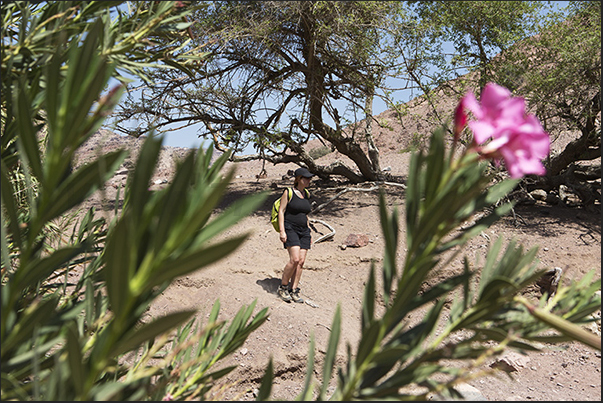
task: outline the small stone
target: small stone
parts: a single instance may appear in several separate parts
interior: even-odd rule
[[[547,193],[545,190],[541,189],[537,189],[529,193],[534,199],[538,200],[545,201],[547,197]]]
[[[500,358],[495,362],[491,366],[491,367],[500,369],[506,372],[512,372],[519,371],[520,368],[525,368],[527,363],[530,361],[529,357],[513,352],[511,352]]]
[[[343,244],[344,245],[348,247],[362,247],[368,245],[369,242],[368,235],[364,234],[355,234],[351,233],[353,234],[349,234]]]

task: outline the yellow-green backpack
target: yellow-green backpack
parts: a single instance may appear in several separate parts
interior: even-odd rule
[[[280,206],[281,198],[282,197],[278,197],[274,202],[272,207],[271,214],[271,223],[275,231],[279,232],[278,215]],[[287,187],[288,195],[288,200],[290,201],[292,197],[292,193],[293,191],[291,187]],[[310,193],[309,193],[308,189],[304,189],[307,197],[308,198],[310,197]]]

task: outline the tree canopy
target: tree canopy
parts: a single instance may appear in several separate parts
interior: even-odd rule
[[[399,5],[395,2],[238,2],[212,2],[196,9],[193,30],[196,45],[209,53],[210,59],[188,77],[174,72],[162,76],[161,83],[142,92],[139,100],[132,99],[124,109],[122,116],[128,118],[145,115],[150,125],[161,128],[178,122],[203,123],[206,130],[199,135],[211,137],[219,149],[233,148],[237,153],[252,143],[258,153],[255,157],[276,163],[294,162],[307,167],[320,176],[342,175],[353,181],[378,178],[380,171],[377,160],[372,160],[361,150],[357,134],[345,135],[342,131],[347,124],[365,120],[372,112],[364,110],[365,100],[373,95],[376,87],[382,84],[384,72],[393,62],[393,56],[380,52],[385,30],[399,14]],[[303,147],[311,138],[319,138],[352,159],[361,173],[345,165],[319,166]],[[371,143],[371,132],[365,132],[361,137]]]
[[[525,98],[528,104],[543,123],[553,140],[568,143],[559,153],[552,155],[547,163],[547,175],[530,186],[549,190],[565,186],[578,195],[585,205],[591,205],[601,197],[601,163],[601,86],[601,1],[578,1],[569,3],[570,18],[560,15],[553,15],[539,34],[522,41],[521,46],[511,48],[493,63],[494,76],[497,81]]]
[[[448,41],[454,44],[455,55],[440,66],[443,72],[453,72],[455,68],[468,69],[477,69],[479,76],[478,88],[483,88],[491,76],[491,57],[508,48],[517,41],[537,33],[536,29],[539,11],[543,8],[544,3],[531,1],[505,1],[501,2],[491,1],[412,1],[411,4],[420,17],[421,21],[427,28],[426,33],[428,38],[441,49],[442,43]],[[450,79],[451,75],[443,74],[444,79]]]

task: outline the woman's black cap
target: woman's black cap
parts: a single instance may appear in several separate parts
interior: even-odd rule
[[[296,169],[294,173],[295,177],[301,176],[304,177],[308,178],[312,178],[314,175],[305,168],[301,167],[301,168]]]

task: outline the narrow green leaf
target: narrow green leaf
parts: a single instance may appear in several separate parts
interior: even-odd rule
[[[31,109],[32,103],[27,94],[27,90],[24,83],[20,81],[18,94],[14,104],[16,107],[15,115],[17,120],[19,133],[17,140],[21,154],[21,158],[26,157],[27,161],[34,176],[43,184],[45,183],[45,178],[43,173],[40,152],[38,145],[37,131],[35,129],[33,123],[33,118]]]
[[[399,345],[393,346],[385,345],[375,355],[371,361],[371,367],[367,370],[362,379],[362,382],[359,389],[363,390],[369,388],[374,387],[376,382],[384,376],[400,361],[404,360],[405,354],[409,352],[409,347],[406,345]]]
[[[71,208],[81,203],[91,194],[109,179],[117,169],[125,157],[126,152],[122,150],[113,152],[102,155],[96,161],[77,170],[72,174],[56,189],[52,190],[52,195],[47,203],[40,207],[40,221],[44,223],[50,221]]]
[[[19,222],[16,204],[14,198],[14,189],[8,177],[8,170],[3,160],[0,160],[0,174],[1,186],[0,190],[2,198],[2,215],[6,211],[8,218],[8,225],[13,236],[12,238],[18,250],[22,250],[21,232],[19,226]],[[5,221],[3,217],[2,224],[4,230]],[[9,250],[4,248],[3,248],[3,254]],[[6,263],[8,266],[8,259]],[[5,242],[6,238],[4,238]]]
[[[226,334],[223,339],[224,346],[222,355],[228,355],[232,353],[241,346],[242,346],[245,340],[253,329],[257,328],[264,320],[259,321],[255,320],[249,325],[246,324],[249,320],[257,303],[257,298],[247,307],[242,307],[235,316],[227,330]],[[265,316],[266,308],[261,315],[261,316]]]
[[[50,366],[54,364],[53,362],[55,357],[50,353],[57,350],[57,347],[64,344],[64,337],[61,335],[48,340],[41,344],[36,345],[36,349],[32,349],[30,345],[21,353],[22,349],[8,360],[3,361],[2,368],[3,373],[14,373],[23,370],[23,368],[31,365],[35,359],[41,360],[40,363],[40,367]],[[29,334],[25,334],[17,341],[22,342],[25,340],[30,341]],[[8,348],[3,345],[3,350],[7,350],[2,352],[3,355],[8,354]],[[40,352],[46,352],[41,355]]]
[[[267,192],[262,192],[238,200],[234,202],[222,213],[203,227],[202,231],[195,240],[193,246],[201,245],[227,229],[230,228],[244,218],[248,216],[258,208],[265,200],[268,194]]]
[[[384,191],[380,190],[379,207],[382,231],[384,236],[385,246],[384,258],[382,271],[383,277],[383,287],[385,304],[388,304],[391,291],[392,283],[396,274],[396,261],[398,237],[398,216],[396,207],[389,216],[386,210],[386,204]]]
[[[129,387],[131,387],[134,382],[122,381],[117,381],[115,382],[110,381],[96,384],[91,390],[90,393],[91,398],[95,401],[104,401],[119,400],[117,399],[120,395],[120,392]]]
[[[418,214],[419,212],[421,197],[420,180],[421,172],[420,170],[422,162],[422,154],[420,151],[412,155],[410,161],[409,172],[415,172],[415,175],[410,175],[407,182],[406,195],[406,212],[407,234],[408,239],[407,240],[408,245],[414,245],[412,234],[417,230],[416,226],[419,218]]]
[[[197,384],[201,384],[211,379],[216,380],[223,378],[223,377],[231,372],[238,367],[236,366],[229,366],[222,369],[209,373],[205,376],[201,377],[197,383]]]
[[[127,189],[124,204],[124,210],[127,209],[132,212],[133,222],[137,224],[144,211],[146,203],[149,197],[148,194],[149,193],[148,186],[156,166],[157,159],[160,151],[163,139],[162,137],[155,139],[152,135],[146,138],[139,153],[135,168],[134,173],[128,177]]]
[[[86,383],[87,372],[85,367],[83,364],[83,359],[79,342],[79,338],[73,326],[67,326],[67,333],[66,350],[68,354],[68,359],[70,370],[70,376],[71,382],[76,392],[76,396],[83,397],[84,392],[83,388]]]
[[[369,397],[374,400],[383,400],[380,398],[387,396],[399,394],[399,389],[410,384],[421,384],[431,376],[441,370],[442,366],[435,364],[421,363],[421,365],[416,367],[411,368],[404,371],[396,371],[385,381],[381,383],[375,388],[364,390],[362,392],[362,397],[366,399]]]
[[[539,308],[533,306],[523,299],[519,300],[535,318],[547,324],[551,327],[557,330],[563,334],[586,345],[598,350],[601,351],[601,337],[581,328],[581,327],[570,322],[558,316]]]
[[[63,131],[65,145],[72,144],[78,144],[78,137],[82,135],[81,129],[87,126],[86,122],[89,118],[89,112],[109,80],[112,71],[107,64],[105,56],[98,53],[99,39],[103,26],[101,19],[96,19],[91,25],[84,40],[83,44],[75,42],[69,51],[70,64],[68,65],[59,113],[59,119],[61,123],[59,130]]]
[[[212,307],[207,323],[206,328],[214,324],[217,320],[220,308],[220,302],[217,298]],[[208,331],[203,333],[199,341],[200,348],[205,348],[210,337],[210,331]]]
[[[493,212],[485,215],[480,218],[472,225],[462,230],[459,234],[449,241],[440,245],[437,250],[437,253],[441,253],[456,246],[465,244],[468,241],[490,227],[494,223],[511,211],[513,207],[513,203],[506,203],[495,208]]]
[[[390,309],[385,312],[383,320],[389,325],[385,332],[390,332],[409,312],[408,308],[410,303],[416,296],[425,278],[433,268],[437,262],[430,260],[430,257],[423,260],[413,262],[412,269],[405,270],[402,276],[398,281],[397,293]]]
[[[425,199],[428,204],[434,197],[437,197],[437,190],[440,186],[444,170],[445,153],[443,141],[443,132],[442,128],[438,128],[433,133],[430,140],[430,147],[426,158],[425,183]]]
[[[335,357],[337,353],[337,348],[340,336],[341,328],[341,308],[338,303],[334,316],[331,328],[331,331],[324,361],[323,366],[322,388],[326,388],[330,381],[332,375],[334,362],[335,362]],[[321,396],[326,392],[321,390]]]
[[[502,246],[503,237],[498,237],[488,251],[485,264],[481,272],[480,280],[477,295],[481,296],[494,273],[495,266],[496,262],[496,258],[498,255]]]
[[[265,401],[269,399],[271,393],[271,389],[274,377],[274,373],[272,357],[270,357],[267,367],[261,382],[258,394],[256,397],[256,401]]]
[[[19,344],[32,339],[32,335],[36,326],[41,328],[55,317],[54,312],[59,301],[58,297],[52,297],[30,306],[23,312],[17,323],[13,326],[5,337],[3,337],[1,345],[2,357],[9,351],[13,349]]]
[[[120,312],[122,308],[129,299],[130,295],[129,286],[133,270],[130,266],[136,259],[136,251],[132,244],[132,237],[127,220],[119,220],[107,238],[107,245],[104,252],[106,264],[104,271],[107,293],[111,305],[111,309],[115,312]]]
[[[89,277],[84,280],[85,284],[84,298],[83,302],[84,306],[84,311],[86,323],[90,324],[96,321],[94,301],[95,303],[94,288],[92,281]]]
[[[60,104],[59,97],[60,99],[61,93],[60,84],[63,83],[62,76],[61,70],[62,58],[59,53],[54,53],[46,67],[46,77],[50,79],[46,79],[46,110],[47,116],[48,134],[51,136],[58,136],[62,133],[59,129],[59,125],[58,116]],[[59,140],[57,144],[53,144],[51,140],[48,147],[55,148],[62,142]]]
[[[82,247],[77,246],[75,247],[68,247],[57,250],[50,255],[43,258],[37,258],[31,261],[30,260],[26,266],[20,268],[15,274],[13,281],[13,285],[19,289],[25,289],[31,287],[35,287],[38,282],[45,279],[58,268],[62,266],[77,255],[83,250]]]
[[[202,249],[172,261],[167,262],[156,269],[154,274],[145,286],[149,289],[166,281],[170,281],[176,278],[200,269],[226,256],[239,247],[248,236],[248,234],[236,237]]]
[[[369,275],[364,291],[364,294],[362,308],[362,316],[361,331],[363,331],[373,322],[374,318],[374,311],[376,295],[375,294],[375,263],[374,260],[371,264]]]
[[[229,354],[242,345],[246,339],[252,332],[258,328],[267,320],[268,316],[267,314],[268,308],[265,308],[261,310],[255,315],[251,321],[249,321],[257,302],[257,298],[247,309],[247,311],[233,335],[231,344],[233,345],[223,351],[228,354]]]
[[[469,270],[467,261],[465,257],[464,262],[464,268],[465,280],[463,284],[462,296],[457,295],[453,300],[452,304],[450,308],[450,312],[448,322],[451,323],[455,322],[462,314],[467,308],[471,301],[470,296],[469,284],[469,280],[472,276]]]
[[[157,226],[157,228],[153,235],[154,239],[154,250],[161,250],[169,236],[174,234],[177,231],[170,231],[170,228],[177,222],[181,220],[186,211],[187,193],[191,184],[194,165],[194,154],[191,151],[179,166],[170,185],[165,190],[163,197],[162,209]]]
[[[520,340],[515,340],[509,341],[510,334],[506,331],[502,329],[496,328],[473,327],[469,328],[475,332],[476,336],[480,335],[479,339],[483,342],[484,338],[501,343],[508,343],[508,347],[516,348],[521,350],[530,351],[538,351],[538,348],[530,344],[523,342]]]
[[[119,342],[114,345],[110,354],[112,356],[117,356],[137,348],[144,343],[154,339],[161,334],[166,333],[174,329],[189,319],[196,311],[193,310],[189,311],[182,311],[166,315],[143,325],[139,328],[131,330],[130,333],[125,335],[120,338]]]
[[[519,179],[506,179],[488,188],[487,192],[486,203],[490,204],[494,204],[500,200],[515,188],[520,181]]]
[[[308,401],[312,399],[313,391],[312,383],[314,368],[314,338],[312,334],[310,341],[308,354],[307,361],[307,367],[304,385],[300,394],[296,398],[296,400],[304,401]]]
[[[460,285],[466,283],[471,276],[471,273],[463,273],[463,274],[446,279],[442,281],[420,295],[416,295],[410,303],[408,307],[408,311],[414,310],[422,306],[445,296]]]
[[[507,277],[501,276],[493,276],[487,284],[485,288],[483,293],[480,295],[479,300],[480,304],[489,301],[494,304],[496,300],[502,297],[506,294],[508,294],[507,290],[517,290],[518,286]]]
[[[380,344],[384,333],[382,328],[382,324],[378,321],[372,323],[363,333],[357,350],[356,359],[357,366],[364,366],[366,361],[371,357],[372,353],[374,353]]]

